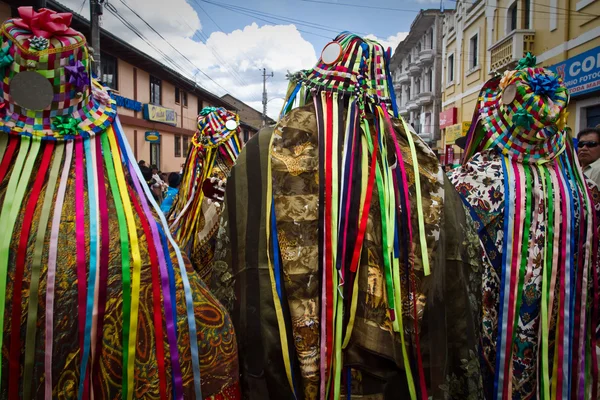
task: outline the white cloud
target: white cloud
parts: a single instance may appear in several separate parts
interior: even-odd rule
[[[304,39],[294,25],[271,25],[259,26],[255,23],[229,33],[215,32],[211,34],[205,44],[199,41],[199,37],[196,33],[202,26],[198,13],[184,0],[124,0],[128,5],[138,13],[175,48],[191,61],[186,60],[164,41],[119,1],[111,1],[119,14],[131,23],[153,44],[175,62],[175,66],[165,60],[164,56],[151,47],[127,28],[106,9],[104,13],[101,26],[127,42],[198,82],[198,83],[219,96],[226,92],[217,85],[222,86],[228,92],[257,109],[262,111],[262,68],[267,68],[267,73],[274,72],[274,77],[268,79],[268,115],[275,119],[283,103],[288,83],[286,79],[287,71],[295,71],[312,67],[317,59],[314,47]],[[58,0],[76,12],[80,9],[82,0]],[[89,17],[89,7],[87,3],[82,13],[84,17]],[[209,75],[216,84],[207,78],[198,69]]]
[[[393,53],[400,42],[405,39],[409,32],[398,32],[397,34],[389,36],[384,39],[376,36],[372,34],[367,35],[366,38],[377,41],[386,49],[390,47],[393,55]]]

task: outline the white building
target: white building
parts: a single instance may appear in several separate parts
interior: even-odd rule
[[[443,12],[438,9],[420,10],[411,26],[409,34],[397,47],[392,58],[391,66],[393,73],[393,80],[395,93],[400,114],[427,143],[434,144],[436,140],[440,139],[439,116],[441,109],[442,33],[444,15],[453,12],[453,10]]]

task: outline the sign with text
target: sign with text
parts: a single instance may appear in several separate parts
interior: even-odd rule
[[[467,134],[471,124],[471,122],[463,122],[461,123],[452,125],[447,127],[445,131],[445,143],[448,145],[453,144],[459,138]]]
[[[456,124],[457,118],[457,110],[456,106],[451,108],[440,112],[439,117],[439,121],[440,129],[443,129],[448,127],[449,126]]]
[[[160,133],[157,131],[149,131],[145,132],[145,139],[147,142],[156,143],[160,143]]]
[[[142,111],[142,103],[138,101],[120,96],[118,95],[113,95],[114,98],[117,106],[121,107],[135,111]]]
[[[562,77],[565,85],[572,96],[577,96],[590,93],[595,91],[600,90],[600,46],[597,47],[562,62],[549,67],[548,68]]]
[[[174,110],[151,104],[144,104],[144,118],[150,121],[159,122],[175,126],[177,125],[177,118],[176,114]]]

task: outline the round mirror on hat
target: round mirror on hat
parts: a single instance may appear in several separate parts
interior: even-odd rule
[[[336,42],[331,42],[325,46],[323,50],[321,55],[321,59],[325,64],[330,65],[338,61],[342,54],[342,48],[340,44]]]
[[[10,94],[15,103],[23,108],[31,110],[43,110],[50,106],[52,102],[54,94],[52,85],[44,76],[34,71],[23,71],[13,77],[10,84]]]
[[[233,130],[237,129],[238,125],[238,124],[235,120],[231,119],[231,120],[226,121],[225,126],[229,131],[233,131]]]

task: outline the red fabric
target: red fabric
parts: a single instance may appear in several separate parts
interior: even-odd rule
[[[332,241],[331,243],[332,235],[331,227],[332,221],[332,214],[331,209],[332,205],[332,158],[333,146],[332,142],[333,130],[333,109],[332,96],[328,94],[326,106],[327,107],[326,118],[326,145],[325,168],[326,179],[325,180],[325,225],[324,229],[325,233],[325,258],[326,284],[326,296],[324,299],[327,303],[322,305],[326,308],[326,337],[323,339],[326,340],[326,369],[325,373],[326,381],[328,381],[330,369],[333,343],[333,313],[334,309],[333,296],[334,285],[333,284],[333,274]]]
[[[74,36],[79,33],[70,27],[72,17],[72,13],[60,13],[44,8],[37,12],[30,6],[27,7],[19,7],[18,11],[21,18],[12,20],[15,26],[31,31],[33,35],[42,37],[49,39],[55,36]]]
[[[52,154],[54,147],[54,142],[49,141],[45,147],[41,163],[39,169],[35,174],[35,181],[31,190],[23,219],[18,250],[16,254],[11,321],[11,330],[12,334],[10,339],[9,362],[10,367],[9,378],[8,398],[13,399],[19,399],[19,389],[21,365],[21,330],[22,302],[22,288],[25,265],[27,254],[27,247],[34,214],[49,165],[52,158]]]
[[[21,140],[17,137],[9,134],[9,143],[1,163],[0,164],[0,183],[4,178],[12,161],[13,156],[20,141]]]
[[[108,276],[109,250],[109,242],[110,244],[108,213],[103,211],[108,209],[105,181],[102,148],[100,136],[95,136],[96,144],[96,165],[98,184],[98,196],[100,212],[100,245],[99,280],[98,284],[99,290],[98,296],[97,325],[97,338],[90,372],[93,378],[94,390],[95,398],[101,398],[100,381],[100,374],[95,373],[98,369],[102,346],[104,322],[104,318],[106,306],[106,292]]]

